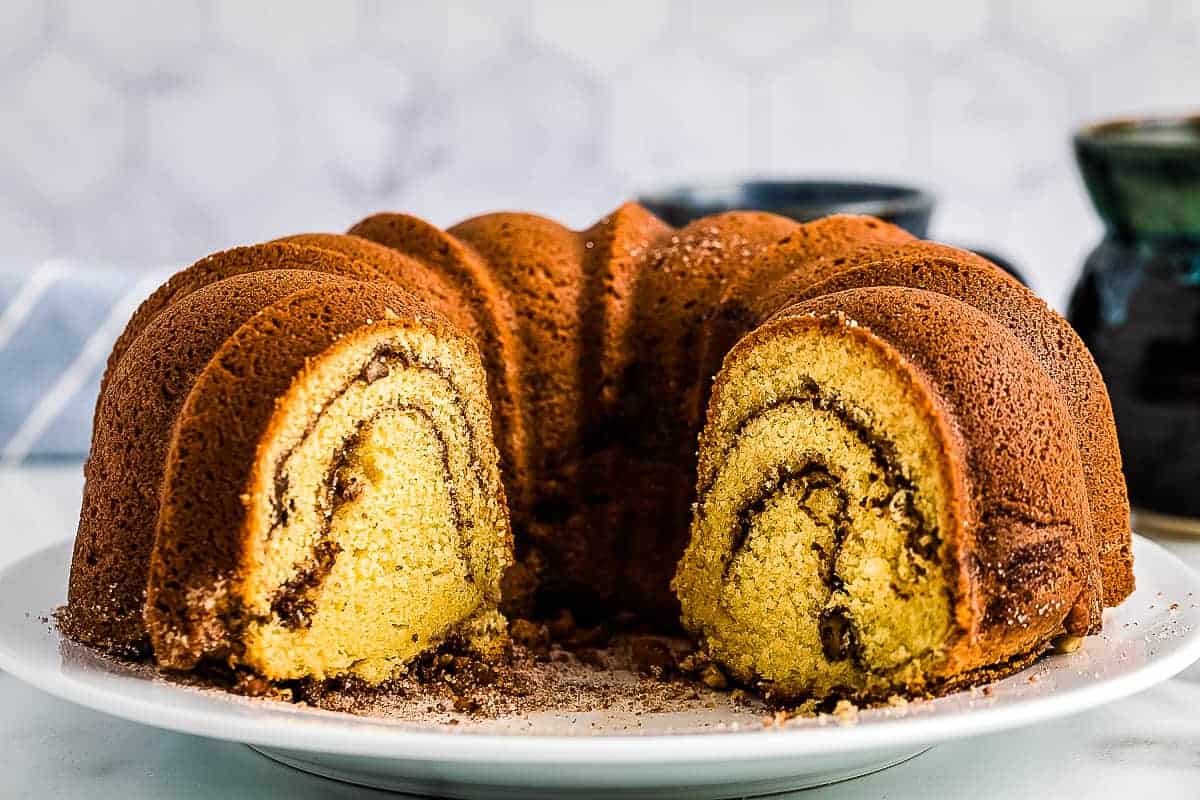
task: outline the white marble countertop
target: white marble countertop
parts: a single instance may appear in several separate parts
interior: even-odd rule
[[[944,744],[905,764],[865,778],[803,793],[804,798],[886,797],[890,800],[945,798],[1153,798],[1200,798],[1200,665],[1147,692],[1077,716],[1030,728]],[[293,800],[322,797],[381,797],[385,794],[311,777],[265,759],[245,746],[161,731],[120,720],[57,700],[0,673],[0,783],[0,797],[125,798],[192,798],[286,796]],[[74,533],[81,481],[79,465],[0,470],[0,508],[5,509],[0,529],[0,566]],[[1200,541],[1164,541],[1164,545],[1200,568]]]

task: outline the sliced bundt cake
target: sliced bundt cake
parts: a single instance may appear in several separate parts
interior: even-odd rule
[[[771,214],[735,211],[674,229],[630,203],[582,232],[530,214],[489,214],[443,231],[410,215],[377,213],[346,234],[304,234],[212,256],[177,274],[141,307],[112,351],[99,402],[65,622],[77,638],[154,657],[176,669],[214,658],[277,680],[353,673],[373,682],[448,637],[488,651],[500,640],[499,604],[524,616],[563,608],[595,621],[626,611],[671,631],[681,618],[704,652],[737,679],[784,699],[937,691],[1027,664],[1056,637],[1097,631],[1102,606],[1118,604],[1132,588],[1127,504],[1107,395],[1087,351],[1062,319],[997,268],[973,254],[918,240],[878,219],[838,216],[803,225]]]

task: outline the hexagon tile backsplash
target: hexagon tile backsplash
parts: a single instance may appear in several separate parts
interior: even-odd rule
[[[717,0],[619,0],[600,3],[459,1],[447,3],[180,0],[167,3],[4,0],[0,39],[0,263],[20,270],[53,255],[133,269],[179,265],[224,246],[307,229],[341,229],[375,209],[405,209],[442,223],[500,207],[533,209],[583,226],[637,190],[682,178],[759,174],[860,175],[917,182],[938,192],[937,237],[997,248],[1020,264],[1050,301],[1061,304],[1078,263],[1099,232],[1070,161],[1068,132],[1082,120],[1122,113],[1183,109],[1200,99],[1200,5],[1189,0],[1104,2],[1023,0],[760,2]]]

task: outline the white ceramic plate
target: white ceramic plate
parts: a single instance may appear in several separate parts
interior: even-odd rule
[[[866,710],[851,724],[825,719],[793,721],[783,728],[764,728],[757,713],[722,710],[684,714],[643,714],[641,732],[631,736],[623,723],[599,713],[538,718],[521,733],[497,724],[444,726],[359,717],[184,687],[105,661],[62,639],[45,617],[63,601],[70,556],[69,542],[33,554],[0,573],[0,668],[54,695],[126,719],[171,730],[250,744],[273,758],[305,770],[366,785],[452,797],[581,796],[621,791],[632,797],[657,797],[684,793],[690,797],[733,797],[813,786],[863,774],[903,761],[942,741],[1021,726],[1078,712],[1141,691],[1179,672],[1200,657],[1200,577],[1156,544],[1135,536],[1137,592],[1120,607],[1107,612],[1104,634],[1088,638],[1078,653],[1053,656],[990,687],[897,708]]]

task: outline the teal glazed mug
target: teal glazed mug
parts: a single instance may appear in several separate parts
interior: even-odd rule
[[[1074,138],[1074,150],[1088,193],[1106,228],[1104,237],[1088,257],[1069,304],[1068,317],[1091,350],[1105,378],[1113,405],[1136,525],[1151,531],[1200,533],[1200,116],[1109,121],[1082,128]]]

